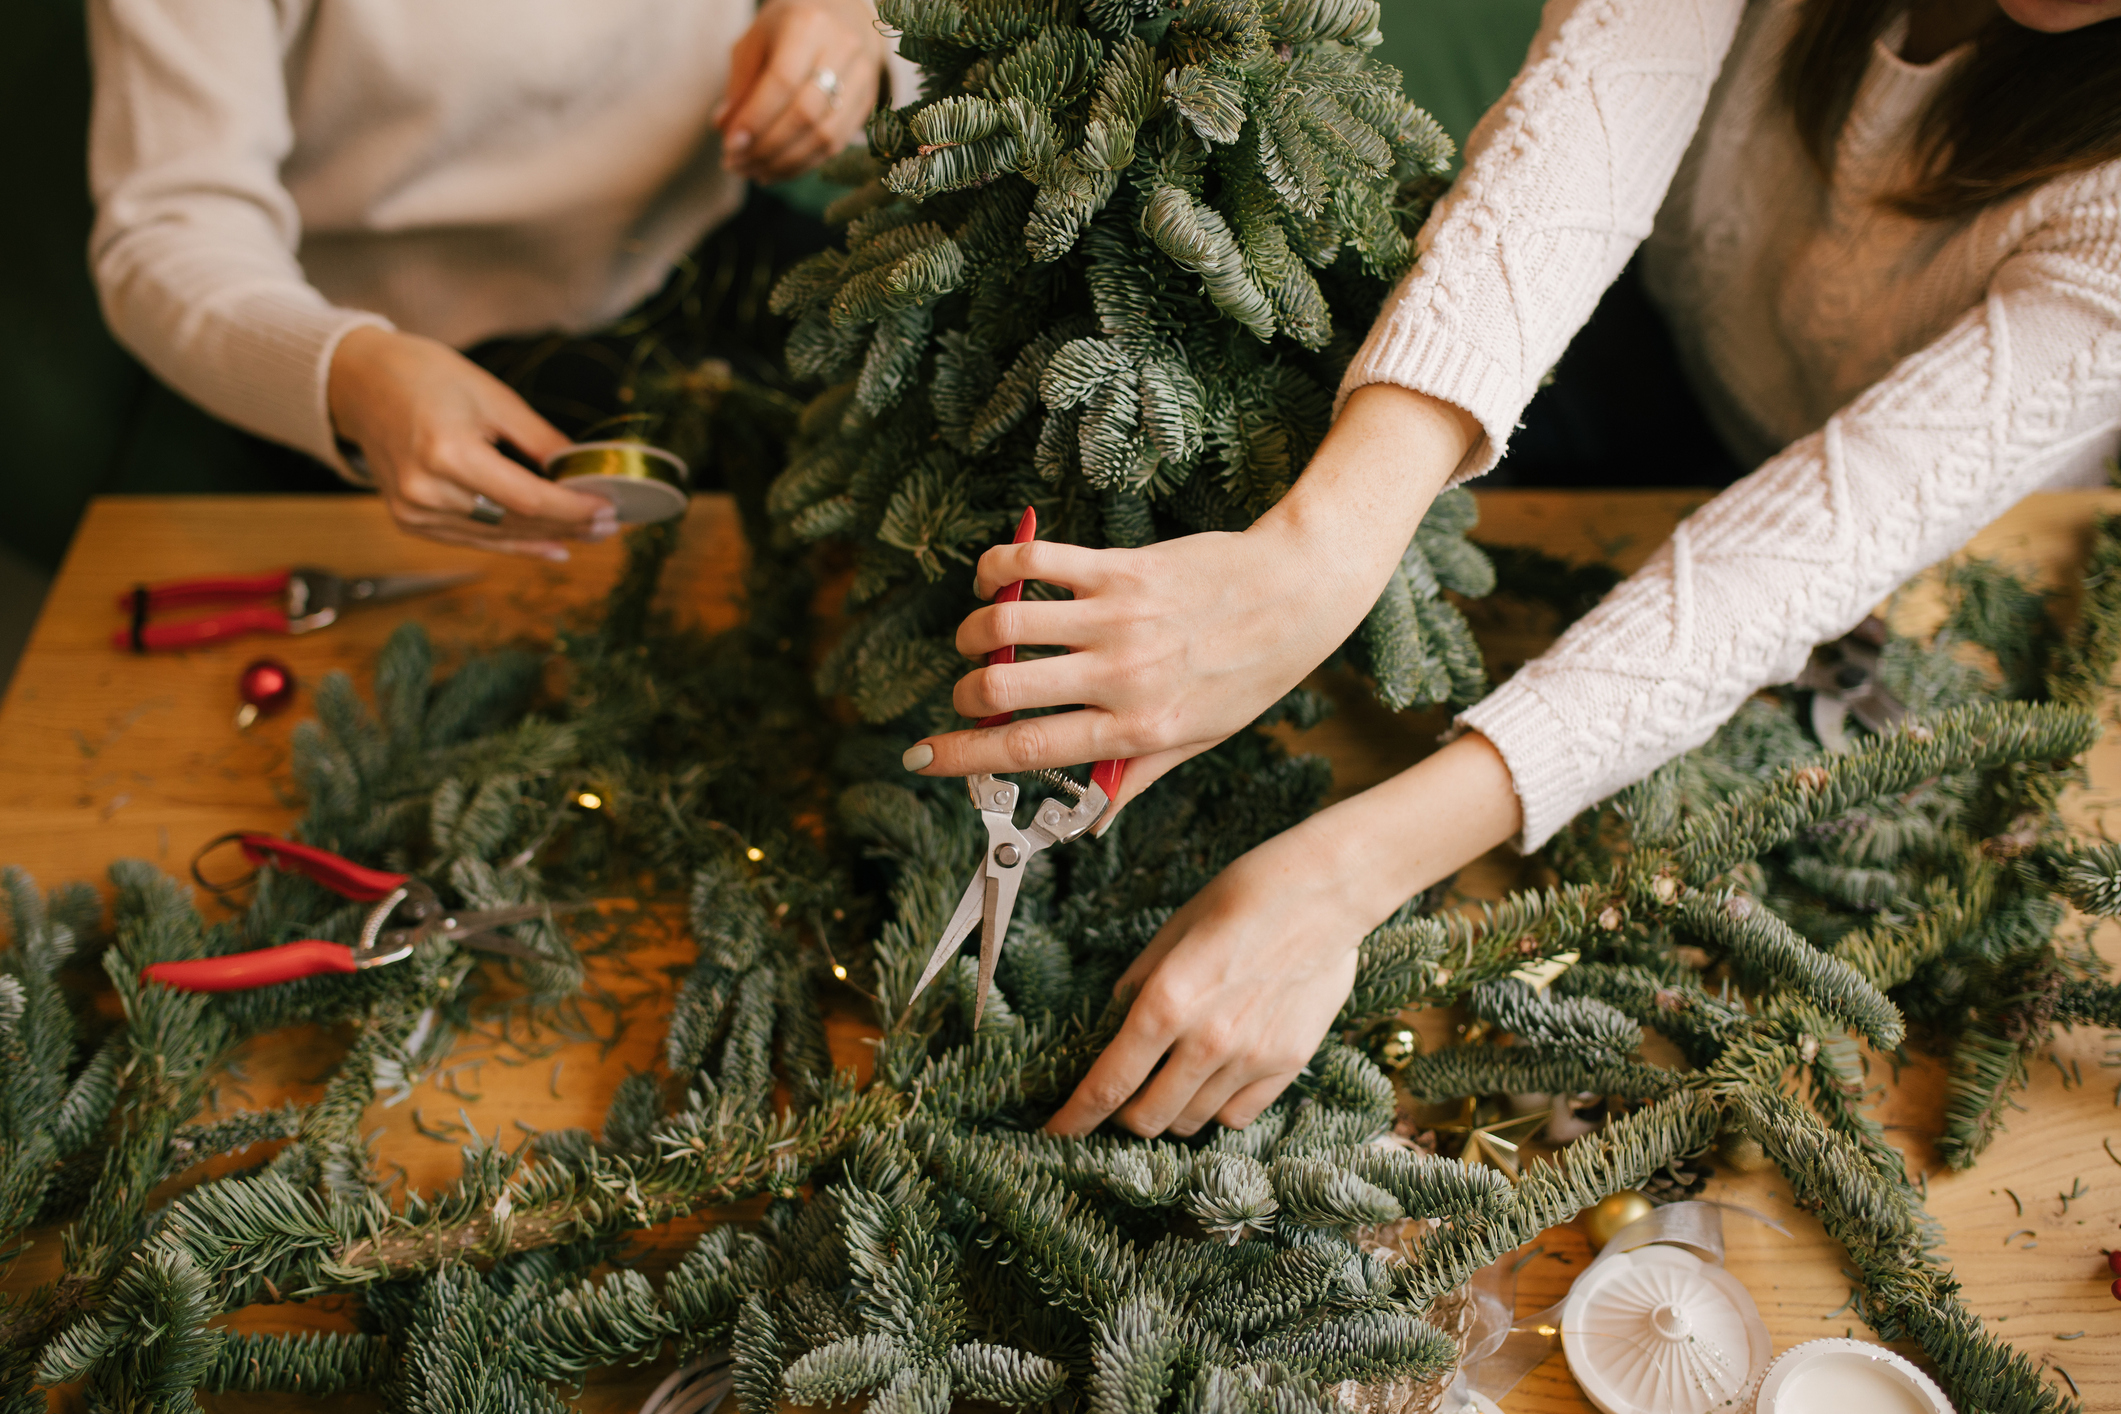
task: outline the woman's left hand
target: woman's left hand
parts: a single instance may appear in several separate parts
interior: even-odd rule
[[[1353,987],[1362,939],[1406,899],[1508,838],[1522,824],[1509,768],[1486,737],[1470,731],[1393,779],[1330,807],[1242,856],[1172,916],[1117,983],[1115,994],[1135,996],[1121,1030],[1045,1128],[1059,1135],[1087,1135],[1111,1116],[1139,1135],[1193,1134],[1211,1120],[1241,1129],[1273,1102],[1309,1062]]]
[[[1274,1100],[1308,1063],[1353,985],[1360,941],[1375,923],[1351,910],[1325,833],[1298,826],[1243,855],[1172,916],[1120,979],[1117,995],[1136,994],[1122,1029],[1045,1128],[1060,1135],[1087,1135],[1110,1116],[1141,1136],[1193,1134],[1212,1119],[1241,1128]]]
[[[723,135],[724,164],[731,172],[762,183],[779,182],[803,174],[856,141],[876,103],[886,47],[868,0],[767,0],[733,50],[728,93],[712,120]]]

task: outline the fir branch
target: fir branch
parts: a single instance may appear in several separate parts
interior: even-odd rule
[[[2085,981],[2064,984],[2057,997],[2053,1014],[2055,1022],[2065,1025],[2087,1025],[2110,1029],[2121,1028],[2121,984]]]
[[[1400,1083],[1414,1099],[1435,1102],[1471,1095],[1590,1092],[1632,1098],[1655,1098],[1670,1094],[1681,1082],[1676,1074],[1632,1060],[1583,1056],[1570,1049],[1535,1046],[1500,1046],[1475,1044],[1448,1047],[1410,1059],[1400,1073]]]
[[[789,1115],[767,1123],[726,1111],[706,1116],[680,1115],[650,1136],[657,1153],[640,1159],[593,1150],[581,1166],[537,1165],[515,1182],[505,1212],[474,1212],[446,1225],[395,1215],[356,1235],[347,1235],[324,1259],[321,1271],[334,1284],[358,1285],[431,1269],[447,1262],[527,1251],[598,1234],[651,1226],[708,1207],[724,1205],[759,1192],[792,1190],[813,1168],[832,1159],[864,1135],[895,1120],[904,1102],[895,1093],[869,1091],[826,1101],[800,1116]]]
[[[2026,762],[2069,760],[2087,749],[2099,732],[2095,718],[2078,709],[2025,703],[1985,703],[1956,708],[1928,721],[1911,721],[1894,732],[1865,738],[1848,752],[1816,763],[1785,768],[1766,782],[1689,821],[1674,850],[1686,881],[1699,885],[1864,803],[1905,792],[1932,778]]]
[[[376,1389],[387,1380],[391,1352],[387,1341],[373,1335],[306,1332],[280,1335],[254,1333],[231,1336],[221,1344],[199,1387],[210,1393],[290,1393],[313,1397]]]
[[[1693,894],[1680,904],[1678,915],[1690,932],[1726,953],[1736,964],[1772,978],[1814,1006],[1843,1019],[1882,1050],[1898,1045],[1906,1027],[1902,1017],[1881,991],[1847,963],[1811,946],[1776,915],[1744,894],[1730,893],[1714,897]]]

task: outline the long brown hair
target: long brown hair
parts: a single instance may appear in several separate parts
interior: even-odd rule
[[[2121,158],[2121,18],[2059,35],[2036,32],[1999,15],[1975,38],[1974,51],[1939,89],[1918,122],[1919,176],[1890,203],[1907,214],[1928,218],[1960,217],[2053,178]],[[1830,171],[1835,145],[1870,61],[1874,43],[1905,8],[1908,0],[1807,0],[1781,67],[1779,88],[1794,114],[1801,142],[1822,171]]]

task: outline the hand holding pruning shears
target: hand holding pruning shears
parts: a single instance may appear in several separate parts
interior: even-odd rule
[[[984,594],[1007,582],[1034,579],[1067,588],[1073,597],[1030,602],[995,601],[967,616],[956,642],[968,658],[1019,642],[1065,646],[1070,655],[1020,663],[992,658],[959,681],[953,699],[958,712],[973,719],[1036,708],[1068,708],[992,730],[969,728],[924,738],[905,754],[907,769],[937,776],[1038,770],[1106,757],[1132,760],[1120,807],[1171,769],[1243,729],[1301,681],[1356,630],[1389,580],[1431,501],[1479,433],[1470,415],[1404,389],[1375,384],[1355,391],[1309,466],[1283,499],[1242,532],[1202,532],[1134,548],[1094,549],[1047,540],[995,546],[979,560],[978,586]]]
[[[1034,855],[1055,844],[1071,842],[1099,827],[1107,818],[1127,765],[1125,760],[1105,760],[1095,766],[1087,789],[1054,772],[1044,778],[1076,798],[1072,806],[1049,797],[1037,808],[1030,826],[1019,829],[1013,820],[1020,789],[989,774],[977,773],[967,776],[967,789],[987,831],[987,844],[980,864],[910,997],[917,997],[952,959],[976,923],[980,929],[979,965],[974,1017],[977,1028],[1027,865]],[[1036,510],[1027,507],[1012,543],[1025,544],[1036,536]],[[1014,662],[1015,646],[1006,644],[987,655],[989,664]],[[1024,587],[1020,580],[1003,588],[996,596],[999,602],[1016,602]],[[1006,711],[980,721],[981,728],[1002,725],[1011,719]]]

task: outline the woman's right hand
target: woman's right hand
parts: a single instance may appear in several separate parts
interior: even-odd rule
[[[617,531],[615,512],[610,502],[551,483],[501,452],[495,444],[503,440],[540,464],[566,446],[569,440],[498,379],[443,343],[423,337],[371,326],[354,329],[342,338],[333,355],[328,381],[328,405],[335,433],[359,447],[379,491],[399,526],[410,533],[455,545],[564,561],[569,557],[563,539],[602,540]],[[494,526],[470,518],[477,498],[482,495],[499,504],[507,514]]]
[[[1035,579],[1069,589],[1072,598],[989,605],[972,613],[958,631],[957,648],[975,660],[1007,644],[1066,646],[1068,654],[973,669],[954,689],[955,709],[973,720],[1036,708],[1071,709],[995,727],[970,727],[922,739],[904,755],[907,769],[936,777],[1011,772],[1114,758],[1129,759],[1118,803],[1123,805],[1175,766],[1238,732],[1307,675],[1359,626],[1397,566],[1432,500],[1482,432],[1474,417],[1452,405],[1404,388],[1379,384],[1355,389],[1309,466],[1282,500],[1244,532],[1192,534],[1134,549],[1089,549],[1048,541],[996,546],[978,561],[977,587],[987,597],[1012,580]]]

